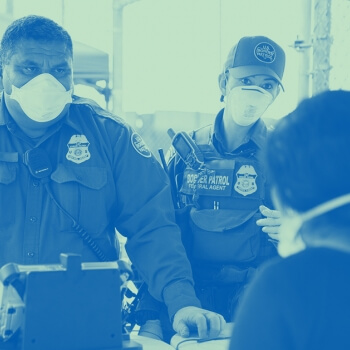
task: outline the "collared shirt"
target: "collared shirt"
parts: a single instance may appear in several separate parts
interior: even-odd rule
[[[253,226],[248,229],[250,233],[256,233],[261,239],[258,257],[253,264],[257,264],[269,257],[276,255],[276,250],[266,234],[255,224],[256,220],[262,218],[259,209],[259,205],[264,205],[273,209],[270,193],[269,183],[266,177],[262,156],[268,132],[264,121],[258,120],[250,129],[240,145],[233,152],[228,152],[225,148],[225,142],[223,128],[223,120],[224,108],[217,115],[213,124],[201,128],[192,132],[191,136],[201,152],[204,159],[205,169],[191,169],[173,150],[168,163],[170,179],[174,189],[174,205],[180,209],[180,213],[186,213],[186,208],[192,208],[189,217],[179,215],[179,223],[184,226],[186,234],[189,230],[196,231],[196,226],[206,231],[215,233],[224,231],[234,227],[238,227],[252,218]],[[203,247],[201,252],[197,252],[193,255],[200,256],[202,260],[212,252],[210,262],[222,263],[221,256],[227,263],[232,256],[232,261],[236,258],[232,251],[231,242],[225,242],[226,256],[224,254],[224,248],[215,250],[212,245],[219,246],[221,237],[209,244],[211,248],[206,249],[201,241],[201,236],[197,234],[198,240],[189,249]],[[186,224],[186,220],[190,220],[190,224]]]
[[[241,145],[232,152],[226,152],[224,144],[225,144],[224,140],[223,129],[223,119],[224,109],[222,109],[217,115],[214,122],[213,143],[218,152],[224,155],[229,153],[235,154],[248,147],[252,147],[252,143],[261,150],[264,146],[266,141],[267,131],[266,124],[260,119],[251,127]]]
[[[221,109],[216,116],[214,123],[191,132],[192,137],[196,143],[197,132],[201,132],[201,130],[206,129],[207,138],[205,142],[208,146],[212,145],[220,158],[226,159],[235,158],[238,156],[249,157],[253,154],[262,166],[262,152],[265,146],[268,130],[263,120],[259,119],[249,130],[241,145],[231,152],[228,152],[225,147],[225,137],[223,131],[223,119],[224,109]],[[185,165],[172,146],[167,155],[168,161],[168,171],[173,190],[173,198],[175,207],[182,207],[183,205],[179,200],[178,196],[182,183],[182,178],[185,167]],[[267,182],[266,187],[264,204],[271,208],[273,207]],[[190,204],[193,199],[186,199]]]
[[[0,111],[0,266],[10,262],[22,264],[44,264],[59,263],[59,253],[79,253],[84,261],[98,261],[97,257],[89,246],[83,240],[77,231],[82,228],[92,237],[109,260],[115,260],[117,256],[115,229],[128,238],[126,248],[132,262],[150,287],[150,291],[157,299],[166,301],[170,315],[185,305],[200,306],[192,287],[193,282],[190,267],[181,242],[179,228],[175,225],[168,180],[166,175],[139,135],[121,119],[111,115],[88,99],[75,98],[66,116],[50,128],[46,134],[34,144],[33,140],[26,137],[9,115],[3,100]],[[34,148],[45,152],[52,166],[52,173],[42,181],[30,173],[30,164],[41,169],[47,168],[45,164],[40,164],[43,158],[29,152]],[[29,158],[29,167],[23,160]],[[178,290],[183,290],[183,295],[179,296]]]

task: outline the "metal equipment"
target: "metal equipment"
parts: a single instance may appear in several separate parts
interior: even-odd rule
[[[2,284],[0,291],[0,335],[5,343],[12,341],[12,337],[18,339],[13,349],[28,350],[117,350],[125,349],[134,350],[141,350],[142,346],[133,341],[126,335],[122,335],[120,279],[119,267],[117,262],[82,263],[80,255],[70,254],[61,254],[60,258],[61,264],[54,265],[21,265],[10,263],[3,266],[0,270],[0,280]]]

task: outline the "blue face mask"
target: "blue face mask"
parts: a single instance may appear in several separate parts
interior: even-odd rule
[[[286,257],[290,255],[295,254],[305,249],[306,246],[302,238],[298,232],[303,224],[307,221],[326,213],[334,209],[350,203],[350,194],[346,194],[321,204],[310,210],[301,214],[290,216],[281,216],[281,224],[279,230],[279,235],[278,252],[281,257]]]

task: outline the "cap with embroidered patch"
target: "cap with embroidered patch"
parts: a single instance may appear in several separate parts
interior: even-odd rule
[[[260,74],[269,75],[278,81],[283,90],[282,80],[285,64],[285,52],[279,45],[272,40],[264,36],[252,36],[250,37],[242,37],[239,41],[230,51],[224,66],[224,73],[230,70],[230,73],[236,78],[241,78]]]

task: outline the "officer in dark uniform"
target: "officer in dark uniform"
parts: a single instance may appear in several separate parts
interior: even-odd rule
[[[201,166],[193,166],[193,162],[186,162],[173,147],[169,152],[168,169],[173,191],[178,224],[182,230],[182,238],[193,269],[196,293],[204,307],[224,315],[226,321],[231,321],[243,290],[259,266],[268,259],[277,255],[276,246],[278,240],[279,212],[272,209],[268,180],[265,174],[262,153],[269,130],[261,118],[266,109],[271,105],[283,88],[282,81],[285,64],[285,53],[279,45],[266,36],[242,37],[230,51],[223,70],[218,79],[225,107],[218,113],[213,124],[189,133],[195,144],[199,159],[197,163],[204,162]],[[153,320],[142,326],[141,331],[158,333]],[[150,297],[145,297],[145,308],[157,310],[156,305],[150,301]],[[163,323],[163,333],[171,332],[171,328]]]
[[[191,269],[181,242],[180,232],[175,221],[168,178],[139,135],[121,119],[104,110],[91,100],[83,99],[73,95],[73,53],[72,40],[66,31],[48,18],[37,16],[27,16],[14,21],[6,30],[2,39],[0,55],[4,90],[1,96],[0,115],[0,266],[10,262],[22,264],[58,264],[60,252],[78,253],[84,262],[101,260],[110,261],[118,259],[118,247],[116,243],[116,229],[127,238],[126,249],[137,270],[148,285],[151,293],[156,299],[165,303],[175,330],[186,335],[190,328],[198,328],[201,337],[217,335],[225,324],[222,316],[202,309],[194,291]]]
[[[175,205],[178,209],[178,222],[182,228],[182,236],[193,268],[196,292],[204,306],[224,315],[227,321],[232,320],[237,303],[243,289],[260,264],[276,254],[275,242],[278,234],[279,213],[271,209],[272,205],[269,195],[268,179],[266,178],[262,156],[267,135],[269,131],[261,117],[265,111],[273,102],[280,92],[285,63],[285,54],[282,48],[269,38],[261,36],[244,37],[232,48],[225,63],[223,71],[219,76],[219,85],[225,106],[218,114],[213,124],[192,132],[191,136],[198,148],[204,164],[198,169],[193,169],[190,164],[185,163],[174,150],[169,162],[169,172],[172,184],[177,193]]]

